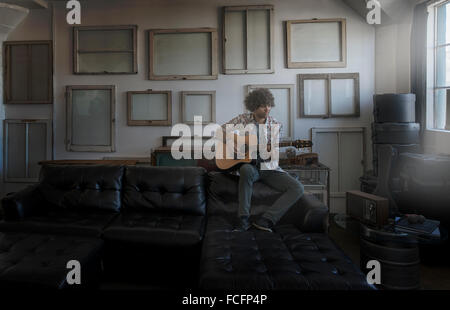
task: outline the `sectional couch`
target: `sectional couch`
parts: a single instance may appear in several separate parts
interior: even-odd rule
[[[97,287],[104,281],[117,280],[140,282],[166,288],[196,288],[214,290],[372,289],[361,272],[328,236],[328,209],[312,196],[305,195],[293,206],[270,233],[252,229],[246,232],[232,232],[238,205],[237,198],[238,177],[220,172],[209,172],[199,167],[159,167],[96,165],[84,166],[44,165],[41,170],[39,183],[19,192],[8,195],[2,201],[4,216],[0,226],[0,287],[23,286],[62,288]],[[252,217],[258,216],[281,194],[258,181],[254,187],[252,202]],[[82,285],[74,285],[67,276],[67,260],[80,261]]]

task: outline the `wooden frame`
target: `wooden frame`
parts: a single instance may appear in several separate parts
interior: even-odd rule
[[[6,41],[3,43],[5,56],[3,61],[4,75],[4,104],[53,104],[53,56],[52,41],[47,40],[45,41]],[[27,45],[27,59],[29,64],[32,53],[32,45],[47,45],[48,51],[48,63],[49,67],[48,70],[49,74],[48,79],[48,100],[34,100],[30,98],[32,94],[32,72],[29,67],[27,71],[27,100],[15,100],[11,98],[12,94],[11,65],[11,50],[12,46],[16,46],[19,45]]]
[[[211,97],[211,105],[210,110],[211,112],[209,121],[203,121],[202,124],[206,124],[213,123],[216,121],[216,110],[215,103],[216,91],[182,91],[181,94],[181,122],[187,124],[192,125],[195,123],[192,121],[188,121],[185,114],[187,109],[186,106],[186,97],[192,95],[207,95]]]
[[[359,73],[334,73],[330,74],[298,74],[299,86],[299,98],[300,110],[299,117],[304,118],[319,118],[342,117],[360,117],[360,100]],[[332,89],[332,81],[341,79],[353,79],[354,81],[353,113],[343,114],[333,114],[332,111],[333,106]],[[326,80],[325,86],[326,90],[325,98],[326,102],[326,113],[322,114],[310,115],[305,112],[305,93],[304,84],[305,80]]]
[[[138,74],[137,55],[137,25],[119,25],[117,26],[81,26],[73,27],[73,70],[74,74],[85,75],[114,74]],[[106,49],[102,50],[98,49],[79,49],[79,31],[107,31],[110,30],[110,31],[117,30],[131,30],[132,34],[132,50],[114,49]],[[124,53],[128,53],[132,55],[132,70],[128,72],[111,72],[107,71],[99,72],[80,72],[79,67],[79,55],[84,53],[99,53],[103,54]]]
[[[115,85],[99,85],[95,86],[91,85],[86,86],[80,85],[75,86],[66,86],[66,105],[67,109],[66,113],[67,117],[66,124],[66,148],[68,151],[89,152],[115,152]],[[110,96],[110,140],[108,145],[81,145],[73,144],[73,127],[73,101],[72,103],[73,96],[73,90],[109,90],[111,95]]]
[[[286,21],[286,42],[287,46],[286,51],[286,62],[287,68],[333,68],[346,67],[347,61],[347,55],[346,46],[347,42],[346,37],[346,19],[342,18],[338,18],[336,19],[323,19],[301,20],[292,20]],[[298,24],[309,24],[316,25],[319,23],[340,23],[340,58],[338,61],[334,60],[330,60],[304,61],[298,61],[293,59],[292,46],[293,48],[293,42],[291,42],[292,37],[291,36],[293,32],[292,30],[292,26]],[[304,42],[303,48],[318,48],[315,46],[306,46],[309,44],[311,45],[311,42]],[[318,36],[321,34],[315,34]]]
[[[217,30],[213,28],[193,28],[189,29],[161,29],[149,30],[149,80],[195,80],[218,79],[218,63]],[[193,33],[210,33],[211,39],[211,44],[209,52],[211,56],[211,62],[207,65],[209,65],[211,70],[210,74],[201,74],[197,75],[193,74],[168,74],[160,75],[155,73],[155,69],[156,65],[154,61],[155,51],[155,37],[159,34],[191,34]]]
[[[251,90],[259,88],[278,89],[289,89],[289,105],[288,109],[289,113],[289,127],[284,129],[285,134],[284,135],[283,140],[293,140],[294,138],[295,111],[294,97],[294,93],[295,85],[291,84],[256,84],[252,85],[247,85],[247,94],[249,94]],[[247,111],[245,108],[244,106],[244,110]]]
[[[130,126],[172,126],[172,91],[154,91],[150,89],[146,91],[127,91],[127,125]],[[163,94],[167,95],[167,120],[133,120],[132,117],[132,96],[136,94]]]
[[[273,45],[274,41],[274,5],[251,5],[249,6],[228,6],[223,8],[223,16],[222,39],[222,67],[224,74],[255,74],[274,73],[274,49]],[[248,61],[251,57],[249,51],[248,42],[249,34],[248,18],[250,10],[269,10],[269,34],[268,38],[269,42],[268,54],[269,54],[268,60],[269,64],[269,68],[263,69],[248,68]],[[227,28],[226,17],[228,12],[236,12],[239,11],[245,12],[245,38],[244,64],[245,68],[239,69],[233,69],[227,68],[226,56],[227,54],[227,45],[229,40],[227,40]]]
[[[45,139],[45,158],[43,159],[50,160],[52,157],[52,121],[48,119],[6,119],[3,121],[4,131],[4,149],[3,151],[4,155],[3,159],[4,175],[4,182],[21,183],[38,182],[38,177],[33,177],[35,178],[29,176],[30,160],[29,156],[30,152],[29,129],[30,124],[44,124],[46,132]],[[8,137],[10,124],[25,124],[25,172],[26,176],[23,178],[12,178],[8,177],[9,173],[8,165],[9,163],[8,150],[9,152],[9,141]]]

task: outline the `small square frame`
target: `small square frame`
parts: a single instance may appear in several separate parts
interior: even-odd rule
[[[158,91],[150,89],[146,91],[127,91],[127,125],[130,126],[172,126],[172,91]],[[132,97],[136,94],[146,94],[150,95],[155,94],[163,94],[167,95],[167,114],[168,118],[165,120],[132,120],[132,110],[133,106]]]
[[[209,121],[203,121],[202,124],[206,124],[213,123],[216,121],[216,109],[215,104],[216,98],[216,91],[182,91],[181,94],[181,122],[187,124],[192,125],[195,123],[192,121],[188,121],[185,114],[186,112],[186,97],[192,95],[201,95],[210,96],[211,98],[210,105],[211,103],[210,109],[211,113]]]

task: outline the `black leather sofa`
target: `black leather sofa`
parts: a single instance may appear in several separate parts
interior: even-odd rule
[[[19,242],[25,238],[40,239],[57,238],[59,248],[49,252],[54,266],[59,266],[68,259],[67,255],[51,256],[51,253],[68,253],[73,240],[91,240],[92,244],[77,254],[89,266],[97,266],[100,254],[103,268],[90,267],[90,278],[100,275],[111,279],[125,278],[172,287],[211,289],[372,289],[361,272],[328,237],[328,209],[312,196],[304,195],[279,222],[272,233],[258,231],[232,232],[237,206],[237,187],[238,177],[216,172],[206,173],[205,169],[196,167],[67,166],[47,165],[41,169],[40,182],[22,191],[9,195],[2,200],[4,220],[0,221],[0,255],[6,253],[13,257],[29,256],[29,264],[43,259],[41,255],[28,255],[39,250],[39,242],[27,247],[16,246],[12,240]],[[26,275],[31,269],[20,260],[0,261],[0,286],[17,274],[16,285],[27,284]],[[278,197],[279,193],[257,181],[252,200],[252,216],[257,216]],[[60,276],[51,278],[52,273],[38,264],[41,277],[33,280],[32,284],[45,287],[68,287],[61,284]],[[55,279],[57,284],[49,285],[49,279]]]

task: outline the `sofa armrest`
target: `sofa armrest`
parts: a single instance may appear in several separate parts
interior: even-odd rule
[[[315,233],[328,233],[329,219],[329,209],[313,195],[305,194],[295,203],[279,222],[281,224],[293,224],[299,228],[302,232]]]
[[[28,186],[28,187],[18,192],[13,193],[8,195],[2,199],[3,216],[4,220],[14,220],[21,219],[28,216],[32,215],[37,210],[34,210],[41,200],[41,197],[38,190],[38,184]]]

